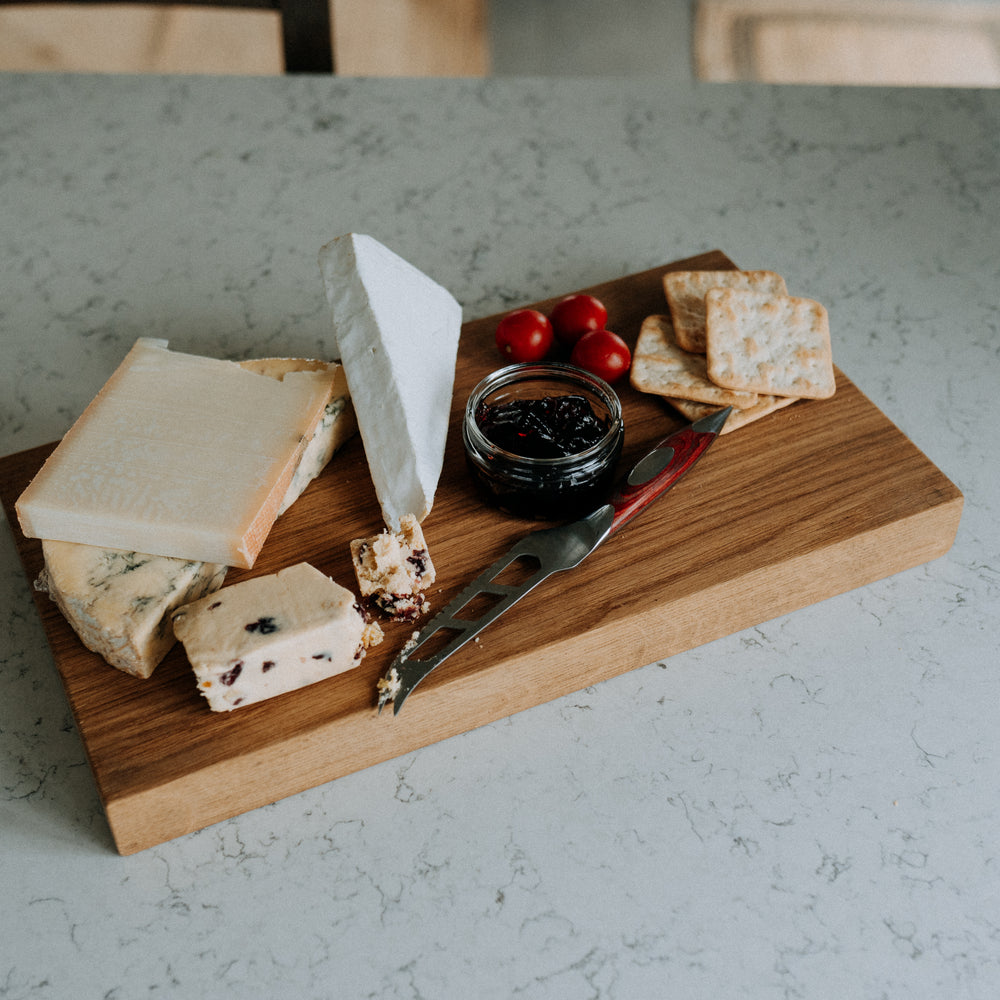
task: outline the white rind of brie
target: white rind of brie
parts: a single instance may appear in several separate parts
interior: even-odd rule
[[[462,318],[461,306],[447,290],[370,236],[352,233],[334,239],[320,251],[319,261],[332,316],[333,333],[353,401],[370,471],[385,523],[394,531],[400,530],[402,516],[410,512],[422,521],[430,511],[442,468],[450,415],[458,344]]]

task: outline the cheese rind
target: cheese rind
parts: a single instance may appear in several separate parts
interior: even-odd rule
[[[249,568],[254,563],[285,497],[300,457],[328,403],[329,379],[322,371],[292,371],[279,380],[248,371],[236,363],[169,351],[166,341],[140,338],[115,372],[70,430],[17,501],[18,516],[24,535]]]
[[[175,642],[170,616],[174,610],[222,587],[228,567],[199,561],[187,561],[46,539],[42,543],[45,566],[34,586],[49,595],[85,645],[119,670],[140,678],[148,678]]]
[[[336,346],[347,377],[372,478],[385,523],[394,531],[399,530],[402,516],[410,512],[422,521],[430,511],[442,467],[449,422],[462,311],[459,304],[448,291],[370,236],[351,233],[334,239],[320,251],[319,261],[330,309]]]
[[[245,369],[281,380],[287,373],[295,371],[308,371],[321,372],[329,378],[329,392],[322,416],[305,446],[279,508],[278,515],[284,513],[298,498],[311,481],[322,472],[336,451],[357,432],[357,421],[351,401],[343,367],[338,364],[302,359],[268,358],[247,360],[239,363]]]
[[[353,594],[308,563],[300,563],[271,575],[247,579],[178,609],[173,616],[174,633],[183,644],[197,680],[198,687],[213,711],[225,712],[304,687],[358,666],[369,647],[382,639],[382,631],[368,620]]]

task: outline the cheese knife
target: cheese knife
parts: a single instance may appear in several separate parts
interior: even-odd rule
[[[420,681],[550,575],[576,567],[603,542],[674,485],[698,461],[720,433],[733,407],[727,407],[680,429],[660,441],[621,478],[610,500],[584,517],[563,525],[537,530],[523,537],[465,588],[420,631],[416,639],[396,657],[378,684],[378,712],[391,700],[395,716]],[[521,572],[527,574],[514,583],[500,582],[505,572],[516,563],[522,562]],[[470,610],[490,605],[478,613]]]

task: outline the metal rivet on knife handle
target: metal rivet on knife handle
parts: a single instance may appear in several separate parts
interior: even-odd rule
[[[616,510],[611,532],[616,532],[671,487],[690,470],[714,441],[733,408],[727,407],[671,434],[657,445],[638,462],[620,484],[610,501]],[[670,457],[663,461],[668,452]]]

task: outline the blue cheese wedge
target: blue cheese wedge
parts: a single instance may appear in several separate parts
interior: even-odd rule
[[[68,542],[45,540],[43,544],[44,569],[35,583],[36,589],[49,595],[84,644],[118,669],[142,679],[148,678],[175,642],[170,617],[172,611],[220,588],[227,570],[227,566]],[[324,414],[306,444],[278,512],[283,514],[330,461],[332,455],[358,430],[342,366],[306,359],[256,359],[239,363],[242,368],[280,380],[291,371],[323,372],[329,383]]]
[[[175,609],[220,589],[228,568],[222,565],[141,554],[130,551],[105,549],[74,543],[46,540],[42,542],[45,566],[34,587],[48,594],[87,648],[101,655],[111,666],[142,679],[148,678],[175,642],[170,618]]]
[[[411,621],[430,608],[425,592],[435,579],[435,571],[421,527],[413,514],[403,515],[399,532],[384,531],[372,537],[352,540],[351,545],[352,560],[362,599],[374,605],[394,621]]]
[[[349,233],[334,240],[321,250],[319,259],[332,319],[333,334],[354,405],[376,494],[387,526],[398,532],[403,514],[412,513],[421,521],[429,514],[440,475],[448,430],[462,313],[459,303],[444,288],[370,236]]]
[[[352,593],[304,561],[271,575],[244,580],[178,609],[173,615],[174,633],[183,646],[193,669],[199,689],[213,711],[226,712],[310,685],[358,666],[369,647],[382,640],[382,630],[368,618]]]

